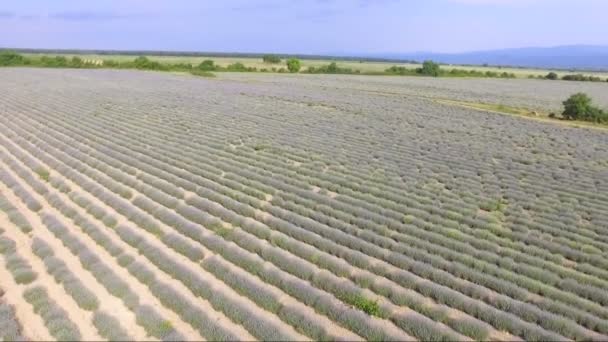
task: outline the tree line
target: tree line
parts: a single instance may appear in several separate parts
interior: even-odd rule
[[[284,61],[280,56],[269,54],[263,56],[262,61],[269,66],[260,68],[247,66],[241,62],[237,62],[222,66],[209,59],[203,61],[197,65],[189,63],[161,63],[144,56],[140,56],[132,60],[120,60],[104,59],[100,61],[86,60],[76,55],[70,58],[60,55],[51,57],[44,55],[38,58],[34,58],[22,55],[12,51],[0,51],[0,66],[23,66],[61,68],[106,68],[152,70],[161,71],[181,71],[200,76],[213,76],[212,72],[263,72],[325,74],[381,75],[406,76],[455,77],[513,78],[517,78],[515,73],[491,71],[483,71],[472,69],[445,69],[439,64],[432,61],[425,61],[420,68],[409,68],[401,66],[392,66],[382,71],[366,71],[340,66],[334,61],[326,65],[303,68],[301,61],[297,58],[288,58]],[[603,81],[599,77],[576,74],[578,75],[564,75],[561,80],[586,81]],[[533,77],[551,80],[560,79],[556,73],[552,72],[544,76]]]

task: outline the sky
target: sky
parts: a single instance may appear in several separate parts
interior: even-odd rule
[[[606,22],[608,0],[337,0],[98,0],[94,1],[74,0],[9,0],[0,2],[0,47],[19,48],[147,50],[290,53],[306,54],[367,55],[388,53],[437,52],[458,52],[519,47],[569,45],[574,44],[608,45],[608,26]]]

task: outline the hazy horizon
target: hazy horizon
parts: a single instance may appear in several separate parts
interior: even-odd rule
[[[608,45],[608,27],[600,24],[608,10],[608,2],[597,0],[581,0],[575,5],[583,9],[579,13],[573,10],[572,0],[431,0],[419,2],[392,0],[365,0],[311,0],[295,2],[272,0],[228,0],[220,4],[190,0],[171,1],[151,0],[110,0],[102,2],[83,2],[71,0],[60,0],[49,3],[38,0],[24,0],[0,5],[0,21],[5,33],[0,38],[0,47],[20,48],[126,50],[155,50],[259,53],[264,52],[328,55],[336,55],[432,52],[441,53],[453,53],[527,47],[547,47],[567,45]]]

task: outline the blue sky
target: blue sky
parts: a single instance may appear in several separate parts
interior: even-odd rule
[[[608,0],[404,0],[220,0],[216,1],[194,0],[21,0],[0,2],[0,47],[44,48],[123,49],[248,52],[273,52],[319,54],[361,54],[400,53],[421,51],[450,52],[517,47],[574,44],[608,45],[608,26],[606,22]]]

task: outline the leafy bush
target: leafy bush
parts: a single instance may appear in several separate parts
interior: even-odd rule
[[[331,336],[327,329],[323,325],[316,321],[316,319],[300,308],[286,303],[277,314],[283,321],[295,327],[300,332],[310,337],[314,340],[322,341],[339,340],[338,336]]]
[[[349,68],[342,68],[338,66],[335,62],[333,62],[328,65],[319,67],[309,67],[307,71],[305,72],[310,73],[335,74],[355,74],[360,72],[357,70],[353,70]]]
[[[164,243],[179,253],[184,255],[188,257],[191,261],[197,262],[204,258],[204,253],[202,249],[198,247],[196,243],[192,242],[178,234],[172,233],[167,233],[162,239],[163,243]]]
[[[86,66],[86,63],[80,57],[74,56],[70,61],[69,66],[75,68],[81,68]]]
[[[589,121],[599,123],[604,123],[608,122],[608,113],[592,105],[592,100],[586,93],[578,93],[571,96],[570,98],[563,102],[564,108],[563,117],[568,120],[578,120]]]
[[[385,70],[385,72],[389,74],[400,75],[415,75],[416,73],[416,71],[412,69],[409,69],[405,67],[395,66],[391,66],[391,67]]]
[[[5,341],[25,341],[25,338],[21,336],[21,327],[18,321],[17,321],[13,307],[7,304],[0,302],[0,340]],[[2,296],[2,292],[0,289],[0,297]]]
[[[213,274],[238,292],[247,297],[268,311],[275,313],[281,308],[280,298],[276,294],[269,290],[266,284],[257,282],[248,274],[244,275],[232,271],[222,259],[215,257],[210,257],[203,262],[202,265],[206,270]]]
[[[15,66],[22,65],[26,64],[26,58],[23,56],[12,51],[1,51],[0,54],[0,66]]]
[[[120,63],[114,60],[103,60],[102,65],[102,66],[110,68],[116,68],[120,66]]]
[[[197,69],[203,71],[215,71],[217,68],[213,60],[203,60],[197,67]]]
[[[163,65],[158,62],[154,61],[152,61],[148,58],[144,56],[141,56],[136,58],[133,62],[134,67],[138,69],[145,70],[161,70],[166,69]]]
[[[594,76],[586,76],[582,74],[573,74],[569,75],[564,75],[561,80],[572,81],[582,81],[597,82],[601,82],[602,80],[601,78]]]
[[[8,217],[10,221],[18,227],[19,227],[22,232],[27,233],[31,232],[33,229],[30,223],[23,214],[21,214],[15,206],[11,203],[4,196],[0,194],[0,211],[3,211]]]
[[[289,71],[289,72],[294,73],[296,73],[300,71],[301,67],[301,63],[299,59],[292,58],[287,60],[286,64]]]
[[[30,288],[24,291],[23,296],[27,302],[33,306],[34,312],[40,315],[44,321],[49,333],[58,340],[76,341],[81,339],[80,331],[76,325],[69,319],[67,314],[57,303],[50,299],[45,288],[38,286],[39,287]]]
[[[3,236],[0,236],[0,254],[3,254],[8,256],[16,251],[16,244],[13,240]]]
[[[434,62],[429,60],[424,62],[422,68],[417,69],[417,73],[424,75],[430,76],[437,77],[440,75],[441,70],[439,64],[438,64]]]
[[[9,270],[18,284],[28,284],[32,282],[37,278],[37,274],[32,269],[28,261],[17,254],[15,241],[3,237],[0,241],[0,252],[5,255],[6,268]]]
[[[174,70],[183,71],[183,70],[187,71],[192,70],[193,67],[192,64],[188,63],[177,63],[168,65],[168,70]]]
[[[139,325],[143,326],[149,336],[155,337],[163,340],[176,333],[170,321],[164,319],[156,310],[149,306],[141,305],[135,312],[136,316],[136,320]]]
[[[554,72],[552,72],[548,73],[545,77],[547,79],[552,80],[556,80],[560,77]]]
[[[226,71],[239,72],[252,72],[256,71],[256,69],[252,67],[246,67],[243,63],[237,62],[232,64],[231,64],[226,67]]]
[[[279,56],[270,54],[266,54],[268,55],[264,55],[263,58],[262,57],[264,63],[274,64],[278,64],[281,63],[281,59]]]
[[[93,316],[93,324],[99,333],[99,335],[105,338],[110,341],[128,341],[132,339],[123,328],[120,323],[117,319],[103,312],[96,311]]]
[[[350,299],[349,302],[356,307],[369,315],[375,316],[379,316],[380,312],[380,309],[377,301],[373,301],[366,298],[360,295],[359,296],[355,296]]]
[[[62,260],[53,256],[54,253],[51,247],[45,242],[38,238],[34,238],[32,245],[32,249],[35,255],[36,255],[42,259],[48,272],[55,278],[56,282],[62,285],[66,291],[82,309],[89,311],[93,311],[97,309],[99,305],[96,295],[87,288],[85,286],[72,272]]]
[[[63,56],[47,57],[49,56],[42,56],[39,61],[40,65],[45,67],[49,67],[64,68],[69,66],[69,62],[67,58]]]

